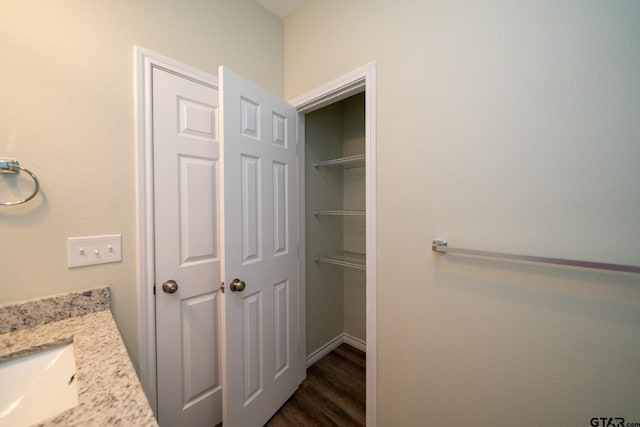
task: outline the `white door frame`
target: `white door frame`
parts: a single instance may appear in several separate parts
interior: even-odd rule
[[[155,282],[154,261],[153,144],[152,111],[152,70],[157,68],[218,88],[218,80],[215,76],[138,46],[134,46],[134,82],[136,145],[136,217],[137,239],[137,282],[139,349],[139,376],[153,411],[157,415],[156,354],[154,280]],[[367,360],[366,365],[366,414],[368,427],[376,427],[378,399],[377,364],[377,262],[378,258],[377,219],[377,163],[376,62],[374,61],[297,98],[289,101],[298,111],[298,130],[299,142],[304,140],[304,114],[365,90],[365,145],[367,166],[365,174],[366,188],[366,323]],[[299,303],[301,325],[300,350],[304,356],[306,339],[305,332],[305,314],[304,263],[301,263]],[[304,211],[304,192],[300,191],[299,203],[301,216]],[[304,143],[299,143],[299,161],[304,158]],[[305,259],[304,244],[299,245],[300,259]],[[306,365],[301,363],[301,379],[305,377]],[[304,227],[301,226],[299,240],[304,243]],[[301,184],[300,189],[304,189],[304,174],[299,173]],[[299,171],[304,170],[302,161]]]
[[[141,47],[134,45],[136,152],[136,188],[137,266],[138,325],[139,337],[139,376],[154,413],[157,414],[156,347],[155,326],[156,322],[155,301],[153,288],[155,279],[154,264],[155,255],[154,246],[153,160],[152,93],[152,72],[154,68],[159,68],[171,73],[217,88],[218,84],[217,77]]]
[[[365,175],[366,197],[366,367],[366,420],[369,427],[377,427],[378,388],[377,375],[378,346],[377,341],[378,334],[377,321],[377,272],[378,250],[377,225],[377,119],[376,62],[374,61],[357,69],[288,102],[298,110],[299,184],[300,191],[299,202],[299,221],[300,227],[299,238],[301,243],[299,247],[300,271],[300,292],[301,350],[304,360],[306,343],[305,262],[305,230],[304,223],[305,201],[305,176],[304,172],[305,156],[305,114],[346,98],[360,92],[365,91],[365,146],[366,162]],[[306,377],[306,363],[301,366],[301,379]]]

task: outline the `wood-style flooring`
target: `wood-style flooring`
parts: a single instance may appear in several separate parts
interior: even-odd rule
[[[366,378],[365,372],[366,362],[366,354],[346,344],[343,344],[307,369],[307,377],[296,392],[265,425],[271,427],[278,427],[365,426]]]

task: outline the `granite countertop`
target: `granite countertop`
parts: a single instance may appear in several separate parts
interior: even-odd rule
[[[68,410],[38,425],[91,426],[107,425],[140,426],[158,426],[110,311],[107,287],[90,290],[25,302],[0,306],[0,363],[30,353],[70,342],[74,344],[79,405]]]

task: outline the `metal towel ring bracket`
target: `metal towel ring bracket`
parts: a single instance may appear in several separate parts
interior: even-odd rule
[[[5,159],[0,159],[0,173],[5,174],[19,174],[21,170],[25,172],[31,176],[35,183],[35,188],[32,194],[25,199],[13,202],[4,202],[0,201],[0,206],[8,206],[21,204],[31,200],[36,196],[39,190],[39,181],[35,174],[29,170],[21,166],[17,160]]]

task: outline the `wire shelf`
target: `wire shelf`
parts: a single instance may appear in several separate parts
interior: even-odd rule
[[[315,255],[313,258],[315,262],[319,262],[332,264],[342,266],[363,270],[366,270],[366,256],[365,254],[346,251],[338,253],[329,255]]]
[[[365,166],[365,161],[366,157],[365,153],[360,155],[350,156],[342,158],[328,160],[316,162],[314,160],[313,165],[315,167],[328,167],[341,166],[345,168],[350,168],[361,167]]]
[[[367,212],[364,210],[319,210],[315,209],[311,212],[316,216],[322,215],[337,216],[364,216]]]

